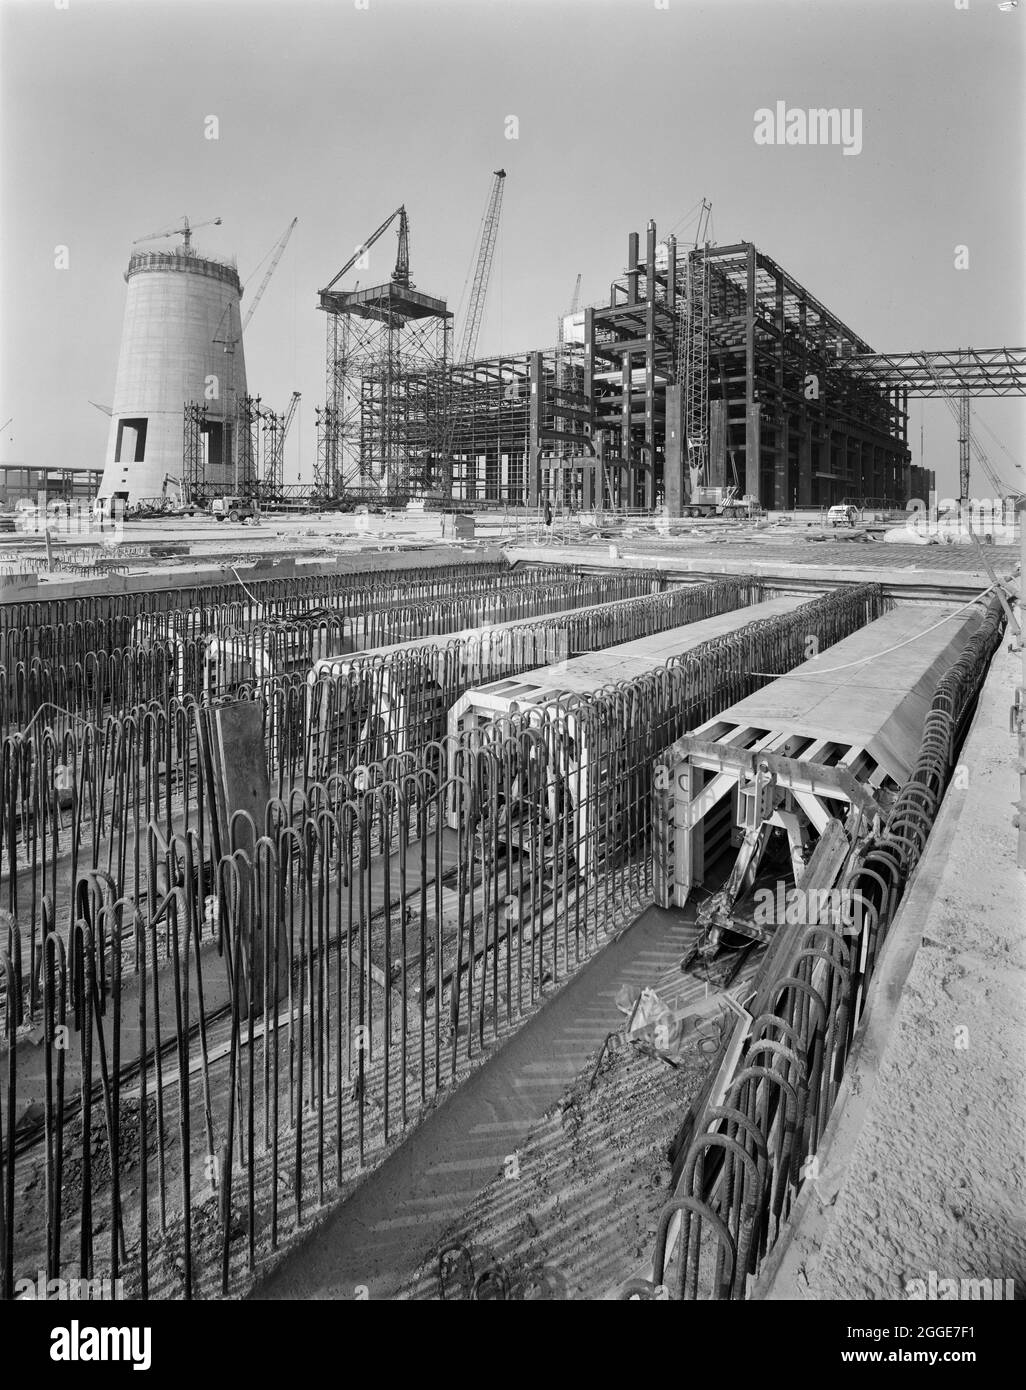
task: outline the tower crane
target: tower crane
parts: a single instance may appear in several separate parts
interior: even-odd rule
[[[196,224],[190,224],[188,216],[183,216],[181,223],[174,227],[138,238],[131,244],[136,245],[147,240],[162,239],[180,234],[183,238],[183,250],[185,254],[192,254],[191,240],[192,234],[197,229],[208,226],[221,225],[223,220],[219,217]]]
[[[410,279],[409,260],[409,225],[405,206],[402,205],[394,211],[385,220],[356,251],[321,292],[322,295],[331,290],[376,242],[398,217],[399,221],[397,259],[391,278],[393,282],[405,288],[413,288],[413,283]]]

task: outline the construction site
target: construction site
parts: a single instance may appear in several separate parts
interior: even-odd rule
[[[246,353],[299,219],[293,217],[247,283],[219,244],[221,217],[196,217],[124,243],[123,316],[103,457],[6,473],[0,561],[0,1297],[132,1300],[881,1301],[953,1297],[1021,1298],[1026,1287],[1023,1042],[1026,803],[1022,465],[980,430],[989,401],[1026,397],[1026,346],[869,343],[787,270],[788,247],[713,238],[706,197],[674,232],[611,202],[607,218],[623,249],[600,300],[543,305],[552,340],[524,352],[480,355],[508,189],[527,174],[487,167],[467,286],[457,309],[416,274],[433,229],[413,204],[339,238],[355,250],[301,287],[300,311],[324,340],[323,393],[291,467],[302,392],[248,375]],[[909,432],[921,401],[954,428],[958,495],[946,498]]]

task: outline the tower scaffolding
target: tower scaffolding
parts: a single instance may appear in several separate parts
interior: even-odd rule
[[[409,494],[411,479],[431,475],[431,455],[439,435],[439,417],[444,408],[445,367],[451,356],[452,316],[444,301],[415,290],[409,275],[408,226],[405,208],[401,207],[384,222],[320,294],[319,306],[327,313],[326,406],[318,414],[318,446],[314,490],[323,500],[335,499],[348,489],[377,490],[397,497]],[[371,246],[395,218],[399,217],[399,248],[395,267],[388,282],[347,291],[334,286],[355,264],[366,265]]]

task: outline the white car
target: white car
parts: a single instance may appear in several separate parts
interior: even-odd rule
[[[830,507],[827,514],[827,522],[835,527],[840,525],[853,526],[857,523],[858,513],[856,507],[846,504],[837,504]]]

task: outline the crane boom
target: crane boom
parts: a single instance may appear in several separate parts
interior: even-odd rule
[[[287,435],[291,425],[299,402],[301,398],[301,392],[294,391],[292,395],[282,428],[283,441]]]
[[[276,247],[271,262],[251,303],[247,313],[242,323],[240,333],[244,332],[255,311],[287,245],[298,219],[297,217],[292,220]]]
[[[329,291],[342,279],[361,257],[383,234],[397,217],[400,217],[399,240],[399,247],[395,271],[392,278],[402,284],[409,285],[409,249],[408,222],[405,207],[402,205],[389,215],[343,266],[321,293]]]
[[[468,304],[460,350],[457,361],[463,364],[473,359],[476,348],[490,276],[496,238],[500,217],[504,183],[506,177],[505,170],[494,171],[494,180],[482,222],[474,279]]]
[[[223,224],[222,219],[218,217],[196,224],[190,224],[188,216],[183,216],[181,223],[174,227],[157,232],[135,239],[132,244],[135,245],[147,240],[162,239],[170,236],[179,235],[183,236],[184,242],[184,250],[187,254],[191,254],[191,236],[194,231],[203,227]]]
[[[698,249],[708,238],[709,221],[712,207],[711,202],[703,197],[702,204],[696,229],[693,249]]]

